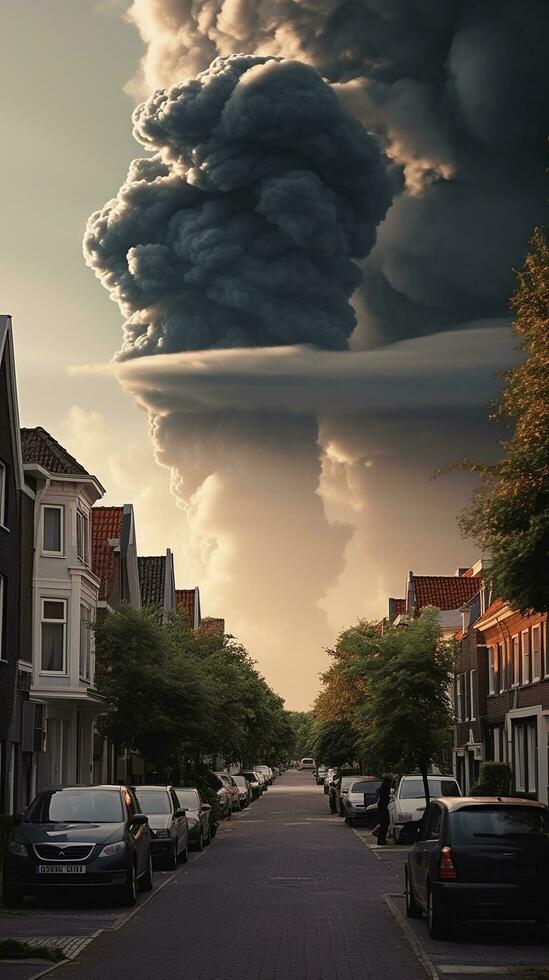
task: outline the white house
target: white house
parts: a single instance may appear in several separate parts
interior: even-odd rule
[[[91,506],[105,494],[102,485],[46,431],[39,427],[21,431],[25,478],[36,494],[35,519],[35,556],[33,582],[33,654],[31,700],[43,706],[44,751],[35,754],[37,760],[33,774],[34,790],[61,783],[90,783],[93,779],[93,734],[95,718],[107,709],[106,701],[94,690],[94,640],[89,625],[96,618],[100,581],[91,567]]]

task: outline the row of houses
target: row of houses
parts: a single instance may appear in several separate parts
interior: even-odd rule
[[[438,608],[444,637],[456,641],[455,674],[453,688],[454,725],[453,770],[464,792],[469,793],[479,778],[480,764],[486,760],[509,762],[512,774],[512,790],[515,795],[549,803],[549,642],[547,613],[534,612],[523,614],[515,610],[504,599],[492,597],[489,562],[480,561],[470,568],[459,568],[454,576],[419,576],[409,573],[405,599],[389,599],[389,620],[399,626],[418,616],[423,608],[430,605]]]
[[[22,809],[43,786],[62,783],[85,783],[126,779],[137,781],[143,776],[143,760],[132,754],[119,754],[115,746],[97,735],[96,721],[109,707],[95,688],[94,634],[89,625],[121,603],[156,607],[164,618],[178,606],[186,610],[191,628],[225,628],[221,620],[202,621],[199,588],[177,589],[172,551],[158,556],[138,556],[134,509],[131,504],[106,507],[99,504],[106,491],[100,482],[44,428],[20,428],[19,421],[11,318],[0,318],[0,811],[12,813]]]

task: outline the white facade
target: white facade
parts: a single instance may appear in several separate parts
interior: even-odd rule
[[[35,551],[33,586],[33,652],[31,700],[43,704],[45,751],[35,753],[36,764],[33,772],[34,791],[55,784],[85,784],[93,782],[93,734],[95,719],[106,710],[106,703],[94,690],[95,671],[94,636],[88,625],[95,621],[100,582],[91,569],[91,506],[104,492],[96,478],[86,475],[51,474],[35,463],[25,464],[25,471],[36,480]]]

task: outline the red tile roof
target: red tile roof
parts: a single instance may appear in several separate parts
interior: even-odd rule
[[[99,600],[108,600],[112,586],[115,572],[115,554],[114,549],[109,542],[113,540],[119,540],[121,534],[123,514],[123,507],[93,507],[91,512],[92,518],[92,565],[93,571],[101,581],[99,596]]]
[[[190,624],[194,629],[195,617],[195,589],[175,589],[176,601],[176,605],[178,608],[182,608],[186,611]]]
[[[225,633],[225,620],[222,618],[207,617],[202,620],[199,628],[202,633],[206,634]]]
[[[416,613],[424,607],[430,605],[434,606],[441,610],[451,610],[458,609],[473,598],[478,592],[481,586],[480,576],[469,577],[463,576],[420,576],[412,575],[416,604]]]
[[[392,598],[388,601],[393,604],[391,608],[394,613],[395,617],[402,614],[406,612],[406,598]]]

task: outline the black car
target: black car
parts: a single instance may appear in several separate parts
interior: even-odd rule
[[[19,905],[25,895],[36,894],[55,887],[63,889],[65,898],[69,891],[96,887],[109,888],[123,904],[135,905],[137,888],[152,890],[151,840],[147,816],[143,814],[132,790],[124,786],[103,785],[90,787],[55,787],[39,793],[24,814],[17,817],[15,830],[6,847],[3,882],[3,900],[8,907]]]
[[[426,911],[430,936],[434,938],[445,938],[452,920],[481,919],[509,919],[532,920],[540,924],[549,923],[549,807],[533,801],[514,799],[450,797],[436,800],[430,804],[417,831],[417,839],[407,855],[405,870],[406,908],[409,917],[418,917]]]
[[[135,787],[135,792],[142,811],[148,815],[151,836],[153,861],[160,862],[169,869],[174,870],[180,859],[185,863],[188,859],[188,829],[185,811],[181,806],[172,786],[162,786],[148,785]]]
[[[181,808],[186,810],[189,840],[190,845],[201,851],[204,846],[211,843],[212,837],[210,822],[211,806],[203,801],[199,791],[192,787],[181,787],[174,790]]]

